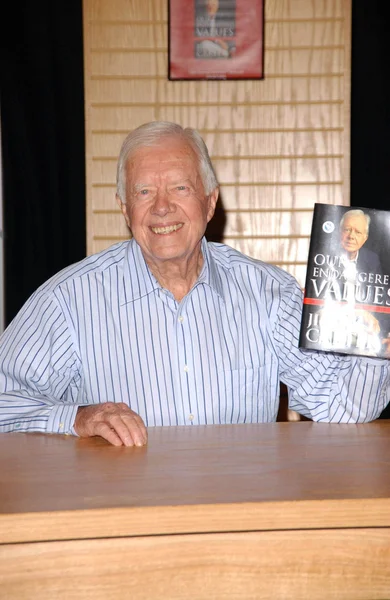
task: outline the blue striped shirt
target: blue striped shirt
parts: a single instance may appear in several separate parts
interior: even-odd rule
[[[147,426],[271,422],[277,418],[280,380],[288,385],[291,408],[317,421],[352,422],[374,420],[389,401],[389,361],[298,350],[298,342],[302,305],[301,290],[293,277],[280,269],[245,256],[225,245],[202,242],[204,266],[197,282],[180,303],[159,284],[147,267],[140,248],[133,239],[113,246],[63,270],[45,283],[34,293],[0,338],[0,431],[41,431],[59,433],[74,433],[73,426],[78,406],[109,401],[126,403],[141,416]]]

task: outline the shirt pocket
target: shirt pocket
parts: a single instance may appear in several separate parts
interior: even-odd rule
[[[225,390],[224,396],[226,399],[226,404],[224,408],[225,418],[224,422],[229,423],[243,423],[272,422],[276,420],[278,410],[279,396],[278,389],[279,385],[278,381],[277,372],[271,363],[254,368],[225,371],[221,372],[221,383],[223,382]]]

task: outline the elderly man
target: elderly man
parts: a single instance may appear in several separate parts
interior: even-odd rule
[[[384,319],[384,323],[381,327],[381,317],[380,313],[375,316],[367,310],[360,310],[355,298],[357,284],[361,290],[361,296],[367,303],[368,296],[366,292],[371,286],[364,283],[367,279],[369,274],[382,274],[382,269],[379,257],[375,252],[363,247],[369,237],[370,216],[360,209],[352,209],[345,212],[340,222],[340,232],[341,260],[344,267],[344,277],[349,284],[349,298],[356,316],[364,326],[363,339],[367,336],[371,353],[375,355],[382,352],[389,356],[388,344],[386,339],[380,339],[388,331],[383,331],[381,336],[381,329],[386,326],[387,318]],[[351,318],[351,328],[356,327]]]
[[[353,209],[345,212],[340,222],[340,241],[342,248],[345,252],[346,259],[351,263],[356,264],[356,273],[382,273],[379,257],[375,252],[363,247],[369,236],[370,216],[359,209]]]
[[[119,156],[117,176],[117,200],[133,237],[61,271],[37,290],[2,336],[0,359],[0,431],[38,431],[103,437],[114,445],[143,445],[147,439],[147,426],[212,424],[275,421],[278,411],[280,379],[290,388],[290,407],[317,421],[349,422],[368,421],[377,418],[389,400],[389,361],[301,351],[297,348],[302,304],[301,290],[294,279],[284,271],[248,257],[224,245],[207,242],[204,237],[206,226],[214,213],[219,189],[206,147],[197,131],[166,122],[153,122],[139,127],[125,139]]]

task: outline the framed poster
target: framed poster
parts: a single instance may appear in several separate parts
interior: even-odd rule
[[[169,61],[168,76],[169,80],[227,79],[263,79],[263,35],[264,13],[263,0],[169,0]]]

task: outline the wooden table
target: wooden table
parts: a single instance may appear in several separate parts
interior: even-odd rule
[[[390,422],[379,421],[364,425],[331,425],[308,422],[249,425],[150,428],[148,446],[143,448],[114,448],[98,438],[82,440],[73,437],[17,433],[0,435],[0,599],[101,599],[114,598],[140,600],[191,598],[201,599],[316,598],[358,599],[390,598]]]

